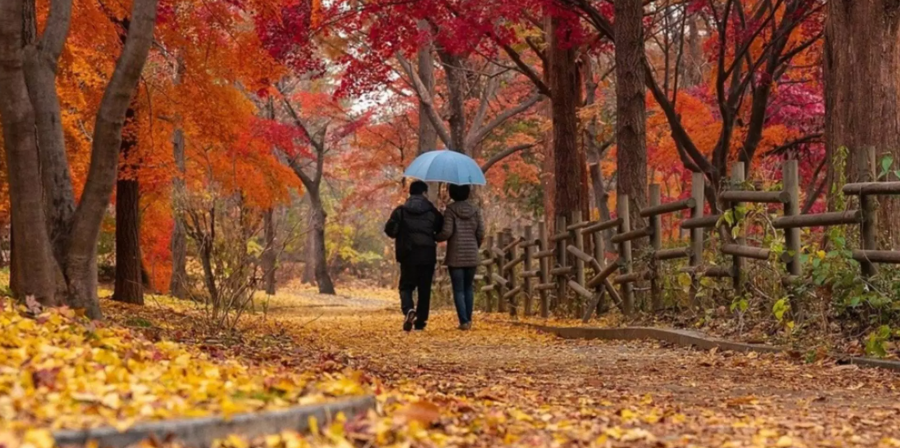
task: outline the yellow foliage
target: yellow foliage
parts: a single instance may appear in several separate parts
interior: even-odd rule
[[[321,401],[330,396],[362,394],[366,392],[354,377],[333,373],[321,378],[311,373],[285,369],[278,366],[257,365],[252,368],[236,359],[213,359],[195,348],[163,339],[153,343],[139,333],[118,326],[84,321],[67,308],[50,310],[33,319],[9,300],[0,299],[0,446],[5,439],[14,440],[22,447],[46,448],[53,445],[48,432],[32,429],[87,428],[112,425],[123,431],[135,421],[216,414],[226,415]]]

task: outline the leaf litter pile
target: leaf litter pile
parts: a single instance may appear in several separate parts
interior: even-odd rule
[[[287,432],[249,441],[236,435],[217,442],[218,448],[238,448],[494,446],[783,447],[851,446],[900,447],[900,375],[883,370],[858,368],[826,362],[808,365],[780,356],[685,350],[652,343],[624,343],[604,341],[565,341],[499,322],[500,317],[477,314],[473,331],[456,331],[454,312],[435,312],[425,332],[402,333],[399,312],[379,301],[370,306],[358,300],[334,299],[332,307],[282,294],[265,319],[258,315],[249,318],[239,333],[219,334],[194,328],[198,311],[164,301],[141,308],[106,302],[112,322],[132,329],[110,331],[141,335],[147,345],[176,344],[201,365],[216,365],[222,375],[232,372],[223,366],[242,366],[301,379],[332,378],[331,382],[304,390],[313,395],[339,395],[371,390],[378,395],[378,409],[356,418],[339,417],[333,422],[313,422],[309,435]],[[36,412],[17,410],[20,422],[40,422],[55,425],[67,419],[85,419],[83,409],[104,409],[101,402],[81,401],[69,416],[39,416]],[[199,404],[209,414],[224,410],[212,394]],[[245,380],[249,389],[271,392],[271,381]],[[243,409],[267,407],[266,402],[239,401]],[[43,400],[33,399],[27,404],[36,408]],[[92,341],[85,351],[98,348]]]
[[[0,299],[0,448],[42,448],[52,446],[51,429],[77,429],[111,426],[124,430],[137,421],[243,413],[325,401],[331,396],[363,394],[365,390],[355,378],[289,368],[273,363],[252,363],[235,356],[206,353],[196,345],[178,343],[169,338],[148,338],[143,334],[113,323],[88,322],[69,309],[51,309],[33,316],[23,307],[15,307],[11,301]],[[164,323],[169,310],[157,307],[156,312]]]
[[[379,410],[364,417],[317,428],[305,441],[314,446],[486,446],[780,447],[853,446],[900,447],[900,376],[893,372],[827,363],[805,364],[780,356],[680,349],[652,343],[627,343],[603,341],[566,341],[500,322],[505,317],[477,314],[473,331],[456,331],[455,312],[435,312],[425,332],[402,333],[397,303],[384,310],[335,299],[332,307],[280,304],[275,316],[303,347],[320,353],[371,378],[379,398]],[[260,447],[288,446],[283,440],[273,437],[255,442]]]

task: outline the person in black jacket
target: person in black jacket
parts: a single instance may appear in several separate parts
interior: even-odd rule
[[[436,263],[436,234],[441,231],[443,224],[443,216],[425,196],[428,189],[427,183],[416,181],[410,185],[410,195],[406,203],[394,209],[384,229],[385,233],[396,241],[396,258],[401,267],[399,286],[402,311],[405,317],[403,325],[404,331],[410,331],[414,326],[416,330],[423,330],[428,320],[432,282]],[[414,303],[412,293],[418,289],[418,304]]]

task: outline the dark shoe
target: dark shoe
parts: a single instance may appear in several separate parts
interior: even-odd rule
[[[464,330],[470,330],[472,327],[472,323],[470,322],[466,322],[468,323],[463,324]]]
[[[403,324],[403,330],[407,332],[412,331],[413,324],[416,318],[416,313],[414,309],[412,309],[407,312],[407,314]]]

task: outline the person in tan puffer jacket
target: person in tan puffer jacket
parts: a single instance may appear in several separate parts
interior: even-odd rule
[[[482,214],[479,208],[468,201],[470,190],[468,185],[457,186],[450,184],[449,189],[450,197],[454,200],[445,210],[442,230],[435,237],[437,241],[448,241],[445,262],[449,269],[455,303],[461,330],[467,330],[471,328],[471,324],[474,300],[474,282],[475,272],[479,262],[479,248],[484,238],[485,230]]]

